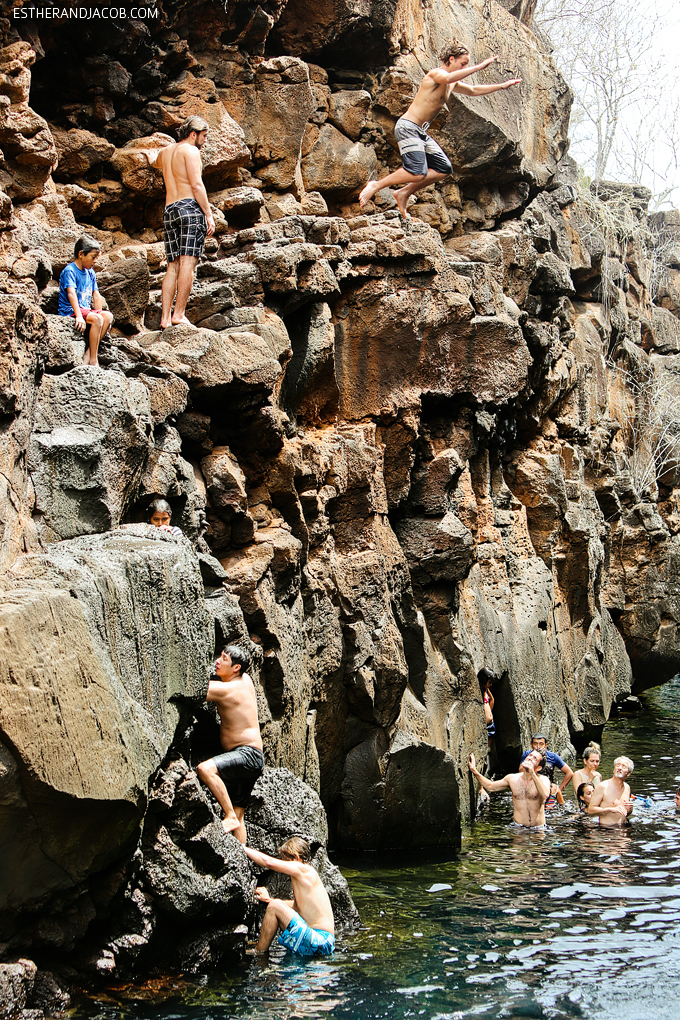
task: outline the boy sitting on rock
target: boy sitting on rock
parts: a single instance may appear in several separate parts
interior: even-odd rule
[[[335,949],[334,918],[329,896],[316,870],[310,863],[311,853],[309,844],[300,837],[294,836],[285,842],[278,851],[282,859],[277,859],[246,846],[245,853],[257,866],[288,875],[291,879],[294,899],[290,901],[272,898],[265,887],[259,887],[255,890],[257,898],[267,906],[255,952],[266,953],[280,928],[279,944],[303,956],[330,955]]]
[[[74,261],[68,264],[61,273],[59,283],[58,315],[75,317],[75,328],[82,333],[89,324],[89,346],[84,355],[83,364],[98,367],[97,354],[99,343],[111,327],[113,316],[108,310],[103,310],[103,302],[98,288],[93,266],[100,252],[100,245],[96,240],[88,235],[82,235],[74,246]]]

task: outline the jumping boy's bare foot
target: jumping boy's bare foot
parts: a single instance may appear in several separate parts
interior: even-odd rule
[[[373,199],[378,190],[376,186],[378,182],[374,181],[370,181],[361,192],[359,196],[359,204],[361,208],[364,208],[367,203]]]
[[[410,196],[410,194],[404,194],[406,189],[403,188],[393,192],[401,216],[405,219],[411,219],[410,215],[407,211],[407,207]]]
[[[195,328],[194,324],[189,321],[184,315],[181,319],[177,320],[171,320],[171,325],[175,326],[180,325],[186,325]]]

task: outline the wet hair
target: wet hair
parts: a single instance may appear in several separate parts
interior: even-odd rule
[[[532,735],[531,739],[532,743],[535,740],[544,740],[547,746],[548,740],[544,733],[539,732]]]
[[[614,762],[614,767],[619,762],[625,762],[627,766],[628,770],[628,775],[632,775],[634,768],[634,762],[629,758],[625,756],[619,756]]]
[[[457,58],[466,54],[469,54],[469,49],[454,39],[440,51],[439,58],[442,64],[447,64],[451,58]]]
[[[148,513],[149,519],[155,513],[168,513],[172,517],[172,511],[170,505],[166,500],[160,498],[153,501],[148,508]]]
[[[293,860],[297,855],[303,863],[309,863],[311,860],[311,849],[309,843],[301,837],[297,836],[293,836],[283,843],[278,849],[278,854],[285,860]]]
[[[583,753],[583,759],[586,763],[595,753],[601,758],[601,751],[599,745],[592,743],[586,747]]]
[[[594,784],[590,782],[584,782],[579,785],[577,789],[577,799],[579,803],[586,803],[584,798],[583,793],[586,787],[590,786],[594,789]]]
[[[177,131],[178,140],[181,141],[189,137],[192,132],[199,134],[204,131],[209,131],[209,124],[202,118],[198,116],[189,116],[179,127]]]
[[[251,659],[249,654],[243,647],[236,645],[225,645],[222,650],[222,654],[229,654],[232,665],[240,665],[240,675],[242,676],[249,668]]]
[[[90,235],[84,234],[76,242],[74,246],[74,258],[77,259],[81,253],[86,255],[93,251],[101,252],[101,246],[99,242]]]

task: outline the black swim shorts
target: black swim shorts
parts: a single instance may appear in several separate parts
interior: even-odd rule
[[[394,132],[402,159],[403,168],[409,173],[416,175],[425,175],[429,167],[439,173],[452,174],[452,166],[448,158],[442,149],[426,132],[423,128],[411,121],[400,117],[395,126]]]
[[[202,255],[207,233],[207,222],[206,217],[196,200],[192,198],[185,198],[164,207],[163,224],[165,251],[168,262],[174,261],[182,255],[198,258]]]
[[[263,753],[259,748],[243,745],[217,756],[212,759],[226,787],[233,806],[245,808],[248,804],[251,792],[257,780],[262,773],[265,765]]]

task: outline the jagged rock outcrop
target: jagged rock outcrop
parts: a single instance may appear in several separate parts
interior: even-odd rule
[[[567,752],[600,732],[616,700],[677,673],[680,617],[676,564],[680,539],[677,400],[680,344],[677,213],[646,219],[648,193],[636,186],[602,185],[598,197],[582,191],[566,151],[570,94],[530,29],[531,3],[334,3],[158,0],[159,22],[55,23],[37,36],[2,22],[0,215],[0,557],[7,670],[0,685],[1,799],[7,816],[4,859],[24,874],[6,893],[7,952],[70,953],[79,968],[101,974],[140,974],[159,961],[195,973],[241,951],[253,918],[249,870],[191,769],[216,749],[214,717],[200,709],[213,652],[223,642],[242,640],[251,649],[267,765],[247,821],[259,846],[271,851],[293,828],[309,833],[341,916],[352,919],[346,891],[324,856],[326,845],[367,848],[456,846],[474,809],[466,757],[488,753],[478,674],[484,665],[496,673],[494,767],[511,769],[531,732],[540,727]],[[355,197],[366,178],[400,165],[392,131],[423,73],[452,34],[471,47],[473,59],[501,52],[488,77],[522,75],[524,86],[478,99],[455,96],[432,129],[454,162],[453,178],[419,193],[404,221],[387,191],[361,211]],[[189,111],[210,121],[204,173],[216,220],[186,311],[191,324],[160,331],[163,181],[144,153],[162,146]],[[99,282],[117,321],[100,350],[101,370],[80,365],[84,339],[56,313],[57,278],[84,229],[100,240]],[[138,525],[152,497],[168,498],[186,538],[178,541]],[[2,979],[28,990],[30,974],[15,963]],[[183,917],[183,937],[168,943],[166,921]],[[38,735],[26,725],[29,710],[42,712]],[[68,842],[61,823],[65,804],[73,819]],[[649,256],[662,243],[663,273]]]

